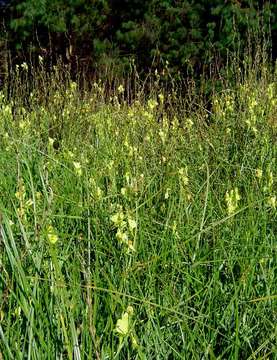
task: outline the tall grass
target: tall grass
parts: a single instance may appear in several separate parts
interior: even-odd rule
[[[30,94],[27,66],[16,69],[13,79],[12,100],[3,89],[0,96],[0,211],[1,215],[0,262],[0,359],[223,359],[267,359],[276,357],[276,195],[275,191],[276,147],[276,72],[262,68],[260,72],[248,70],[232,86],[224,84],[220,92],[215,92],[210,109],[206,110],[204,100],[190,92],[187,98],[181,98],[157,86],[146,96],[140,88],[135,99],[126,101],[126,85],[117,84],[116,89],[107,96],[104,83],[96,82],[89,91],[81,91],[76,83],[60,80],[59,68],[50,76],[43,72],[37,73]]]

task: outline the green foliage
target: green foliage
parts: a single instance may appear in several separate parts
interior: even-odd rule
[[[101,46],[97,46],[99,42],[98,38],[104,37],[107,18],[110,11],[106,1],[97,1],[96,6],[92,6],[87,1],[81,0],[59,1],[61,0],[51,1],[41,0],[39,1],[30,0],[18,3],[13,5],[11,12],[12,16],[10,23],[10,28],[12,32],[13,40],[16,44],[24,47],[31,42],[36,45],[36,48],[53,46],[52,52],[56,51],[58,54],[73,44],[82,51],[82,41],[85,41],[85,46],[89,46],[89,50],[92,54],[93,48],[93,44],[96,44],[96,50],[97,52]],[[58,39],[58,43],[54,42]]]
[[[246,73],[244,67],[234,71],[246,75],[233,85],[224,79],[221,92],[215,92],[210,113],[205,111],[205,99],[198,96],[192,88],[183,98],[155,84],[150,97],[143,93],[145,83],[138,79],[136,101],[130,104],[126,100],[127,85],[118,83],[106,102],[107,83],[95,82],[91,91],[79,91],[77,82],[61,81],[64,68],[56,67],[52,75],[41,67],[34,77],[36,84],[31,94],[25,92],[28,72],[33,70],[24,62],[12,75],[14,98],[9,100],[4,88],[0,95],[0,358],[5,359],[152,359],[238,359],[273,358],[276,353],[276,208],[276,106],[277,97],[276,76],[266,66]]]
[[[29,0],[21,1],[17,0],[13,4],[11,12],[11,19],[8,25],[11,32],[10,43],[14,46],[20,46],[24,48],[31,42],[37,47],[42,46],[48,48],[52,45],[57,53],[64,51],[67,46],[71,48],[70,54],[97,60],[103,56],[120,55],[121,59],[132,56],[136,58],[136,63],[142,68],[146,69],[153,64],[158,67],[168,61],[171,69],[175,71],[193,69],[200,70],[206,67],[213,67],[215,57],[220,63],[225,61],[228,53],[241,53],[249,44],[249,40],[256,41],[258,35],[263,34],[264,38],[276,35],[276,3],[271,1],[261,2],[257,0],[229,1],[218,0],[211,2],[206,0],[194,1],[190,0],[178,1],[169,0],[133,1],[118,1],[98,0],[91,3],[84,0],[55,0],[51,1],[41,0]]]

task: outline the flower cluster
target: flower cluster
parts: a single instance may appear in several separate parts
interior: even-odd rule
[[[111,216],[111,220],[113,223],[117,231],[116,233],[116,237],[120,243],[125,245],[126,246],[127,246],[128,251],[135,251],[134,240],[135,231],[137,228],[137,223],[129,213],[124,213],[122,207],[118,206],[117,212],[113,215]]]
[[[178,171],[180,187],[181,196],[188,201],[191,201],[192,197],[192,195],[189,189],[189,184],[188,171],[187,167],[180,167]]]
[[[132,306],[128,306],[125,312],[123,313],[121,318],[117,320],[116,325],[114,331],[119,337],[121,344],[125,337],[131,336],[130,337],[133,348],[137,348],[138,347],[138,343],[133,331],[133,329],[131,329],[131,319],[134,313],[134,310]]]
[[[18,188],[16,194],[15,192],[15,197],[16,197],[19,203],[19,207],[17,209],[19,217],[21,220],[25,217],[26,213],[27,210],[33,205],[33,201],[31,198],[27,198],[27,196],[25,186],[22,178],[20,178],[18,184]]]
[[[227,206],[227,210],[229,215],[233,214],[237,209],[238,207],[239,200],[241,200],[241,197],[238,191],[238,189],[236,186],[234,190],[233,188],[230,192],[228,190],[225,195],[225,199]]]
[[[58,240],[58,236],[56,230],[52,227],[54,226],[50,225],[47,228],[47,236],[48,240],[50,243],[50,244],[54,245],[56,244]]]
[[[99,187],[96,181],[92,176],[90,179],[89,177],[89,182],[90,194],[94,200],[101,200],[103,197],[104,192],[103,191],[100,186]]]
[[[120,191],[124,198],[128,199],[130,200],[134,194],[136,196],[141,190],[143,185],[144,179],[144,174],[141,174],[137,177],[132,176],[130,173],[130,172],[127,171],[124,176],[125,183],[123,187],[122,187]]]

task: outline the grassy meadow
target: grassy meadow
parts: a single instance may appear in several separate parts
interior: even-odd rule
[[[104,82],[95,82],[89,90],[80,89],[78,83],[61,79],[57,69],[51,74],[39,73],[27,98],[29,68],[24,64],[14,73],[12,99],[4,87],[0,95],[0,359],[276,359],[277,282],[276,233],[276,71],[263,68],[242,73],[232,84],[222,80],[221,91],[214,91],[208,111],[204,99],[192,86],[185,97],[159,86],[158,74],[151,90],[146,93],[139,84],[132,101],[128,100],[127,84],[119,82],[107,96]]]

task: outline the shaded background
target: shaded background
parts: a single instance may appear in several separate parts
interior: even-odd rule
[[[26,0],[0,0],[1,28],[1,51],[9,50],[9,59],[12,64],[31,61],[34,66],[38,60],[38,55],[42,56],[49,65],[54,64],[60,59],[71,66],[72,72],[83,70],[92,72],[97,68],[114,66],[120,74],[129,70],[131,58],[141,74],[151,69],[168,67],[175,76],[179,74],[185,75],[207,73],[218,73],[227,60],[255,51],[255,47],[264,47],[272,61],[276,58],[276,14],[277,6],[275,1],[239,0],[216,0],[212,2],[205,0],[148,0]],[[1,58],[3,63],[5,57],[2,54]]]

